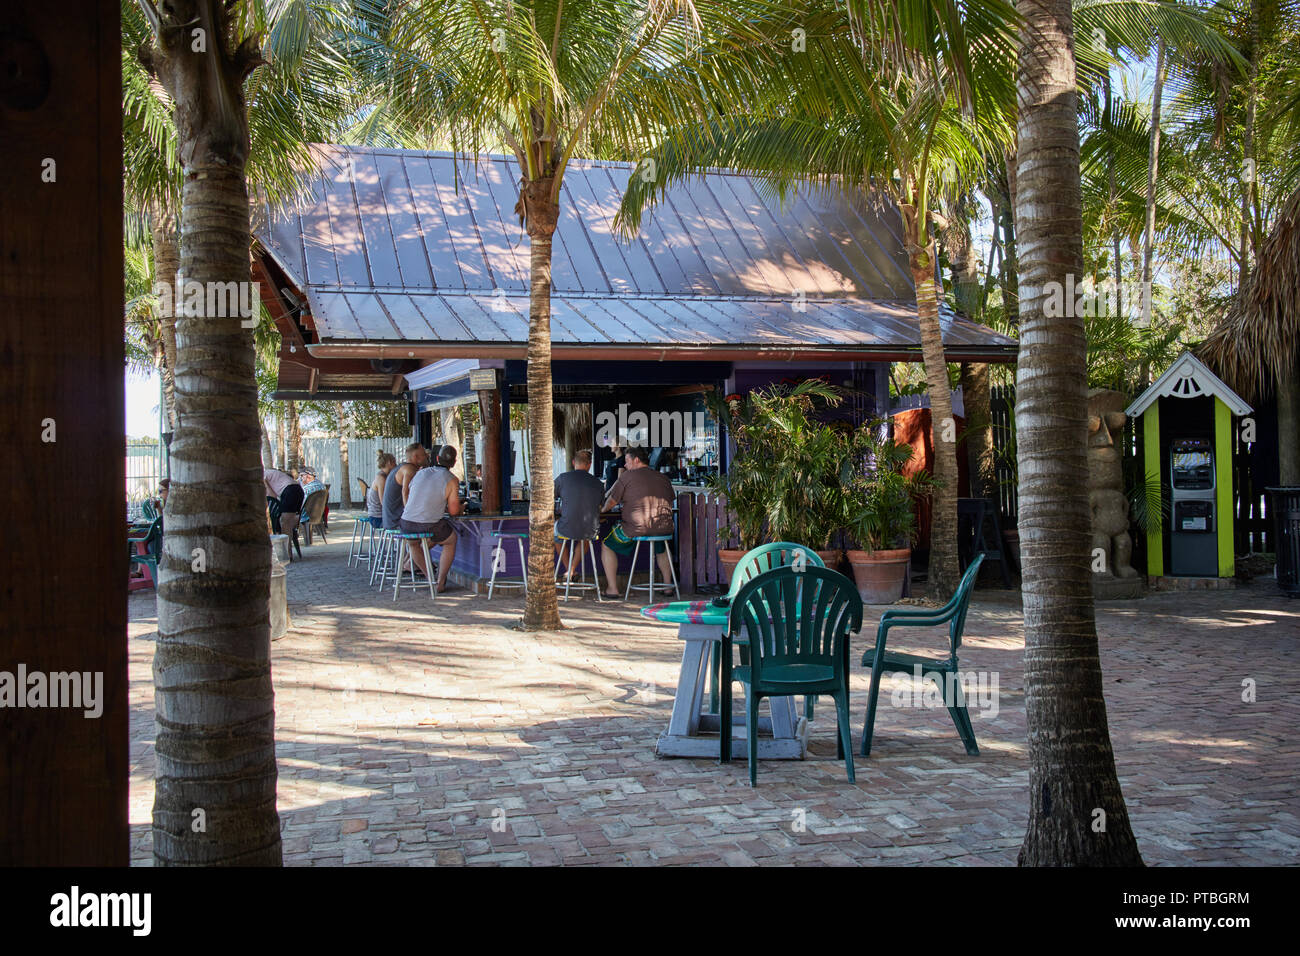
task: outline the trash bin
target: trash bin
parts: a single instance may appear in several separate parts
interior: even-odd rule
[[[1269,512],[1272,516],[1274,525],[1274,541],[1277,561],[1276,574],[1279,586],[1291,597],[1300,597],[1300,486],[1267,488]]]

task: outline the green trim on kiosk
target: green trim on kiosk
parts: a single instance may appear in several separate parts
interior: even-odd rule
[[[1160,476],[1164,474],[1161,460],[1159,402],[1155,401],[1142,413],[1145,474]],[[1147,573],[1153,577],[1163,577],[1163,522],[1147,531]]]
[[[1229,578],[1235,576],[1233,493],[1232,480],[1232,457],[1233,443],[1231,410],[1217,395],[1214,400],[1215,412],[1216,524],[1219,578]]]

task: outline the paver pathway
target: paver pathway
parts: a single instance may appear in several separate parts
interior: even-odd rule
[[[751,791],[743,756],[725,768],[709,760],[657,760],[653,744],[669,719],[681,648],[673,628],[643,620],[632,605],[575,601],[561,608],[570,631],[529,635],[509,628],[521,615],[521,598],[448,594],[431,607],[426,595],[403,593],[397,603],[367,587],[365,571],[345,568],[345,534],[307,549],[289,571],[292,629],[273,646],[281,816],[286,864],[838,864],[877,863],[1014,864],[1028,812],[1021,618],[1013,591],[978,590],[969,619],[963,665],[997,683],[997,713],[971,711],[982,755],[968,758],[944,709],[889,705],[911,680],[885,679],[872,757],[858,760],[856,786],[849,785],[835,753],[833,710],[820,706],[806,762],[764,761]],[[1149,864],[1294,864],[1300,856],[1300,751],[1295,676],[1300,667],[1300,606],[1262,580],[1238,591],[1154,595],[1138,602],[1101,604],[1098,616],[1110,725],[1124,791],[1144,857]],[[157,619],[152,590],[130,596],[132,854],[137,865],[150,863],[154,720],[151,663]],[[868,679],[856,662],[874,637],[875,611],[855,642],[852,712],[858,741]],[[945,632],[899,631],[899,648],[922,651],[927,633],[941,647]],[[1256,681],[1255,702],[1242,701],[1244,680]]]

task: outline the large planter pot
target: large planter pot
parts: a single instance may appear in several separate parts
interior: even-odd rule
[[[724,593],[728,590],[732,576],[738,564],[747,552],[739,549],[719,549],[718,553],[722,571],[722,579],[720,583]]]
[[[816,553],[823,562],[826,568],[833,570],[839,570],[843,560],[844,552],[838,549],[833,550],[817,550]]]
[[[911,551],[905,548],[888,550],[864,551],[851,550],[847,552],[859,593],[864,603],[875,605],[896,603],[903,594]]]

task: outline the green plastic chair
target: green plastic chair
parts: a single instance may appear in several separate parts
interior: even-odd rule
[[[743,585],[761,573],[792,564],[797,553],[804,553],[808,566],[824,567],[824,563],[814,550],[804,545],[787,542],[777,542],[756,547],[745,553],[734,569],[727,596],[728,601],[733,600]],[[720,644],[713,644],[710,674],[710,706],[715,713],[719,705]],[[805,699],[805,710],[807,719],[812,720],[815,697]],[[747,651],[742,645],[740,652],[742,665],[747,663]]]
[[[151,499],[144,499],[141,503],[141,513],[145,520],[151,522],[160,517]]]
[[[742,586],[758,575],[774,569],[792,564],[797,553],[803,553],[809,566],[824,567],[824,563],[814,550],[804,545],[786,542],[778,542],[759,546],[750,550],[743,556],[733,572],[728,594],[732,599],[736,596]]]
[[[153,519],[147,528],[133,534],[128,534],[129,565],[142,564],[146,566],[156,591],[158,584],[158,570],[162,541],[162,519],[159,515]],[[136,547],[141,543],[145,544],[145,554],[139,554]]]
[[[761,574],[744,584],[731,605],[729,627],[723,638],[722,732],[721,759],[726,763],[731,757],[731,683],[736,680],[746,687],[748,760],[751,786],[756,786],[759,703],[763,697],[823,694],[834,698],[837,715],[837,755],[846,761],[848,782],[855,783],[849,715],[848,636],[861,628],[863,605],[854,583],[839,573],[822,567],[810,566],[803,570],[785,566]],[[748,640],[750,664],[731,668],[732,637],[743,629]]]
[[[870,754],[880,681],[884,673],[914,674],[917,666],[921,668],[922,677],[935,680],[943,696],[944,702],[969,755],[976,756],[979,752],[972,725],[959,684],[954,680],[949,688],[948,675],[956,675],[958,671],[957,651],[960,646],[970,599],[976,577],[984,556],[977,553],[967,569],[953,597],[944,607],[937,609],[889,609],[884,612],[878,626],[875,648],[863,655],[863,665],[871,668],[871,683],[861,748],[864,757]],[[888,630],[894,627],[930,627],[945,624],[949,627],[950,652],[946,660],[901,653],[885,653]]]

